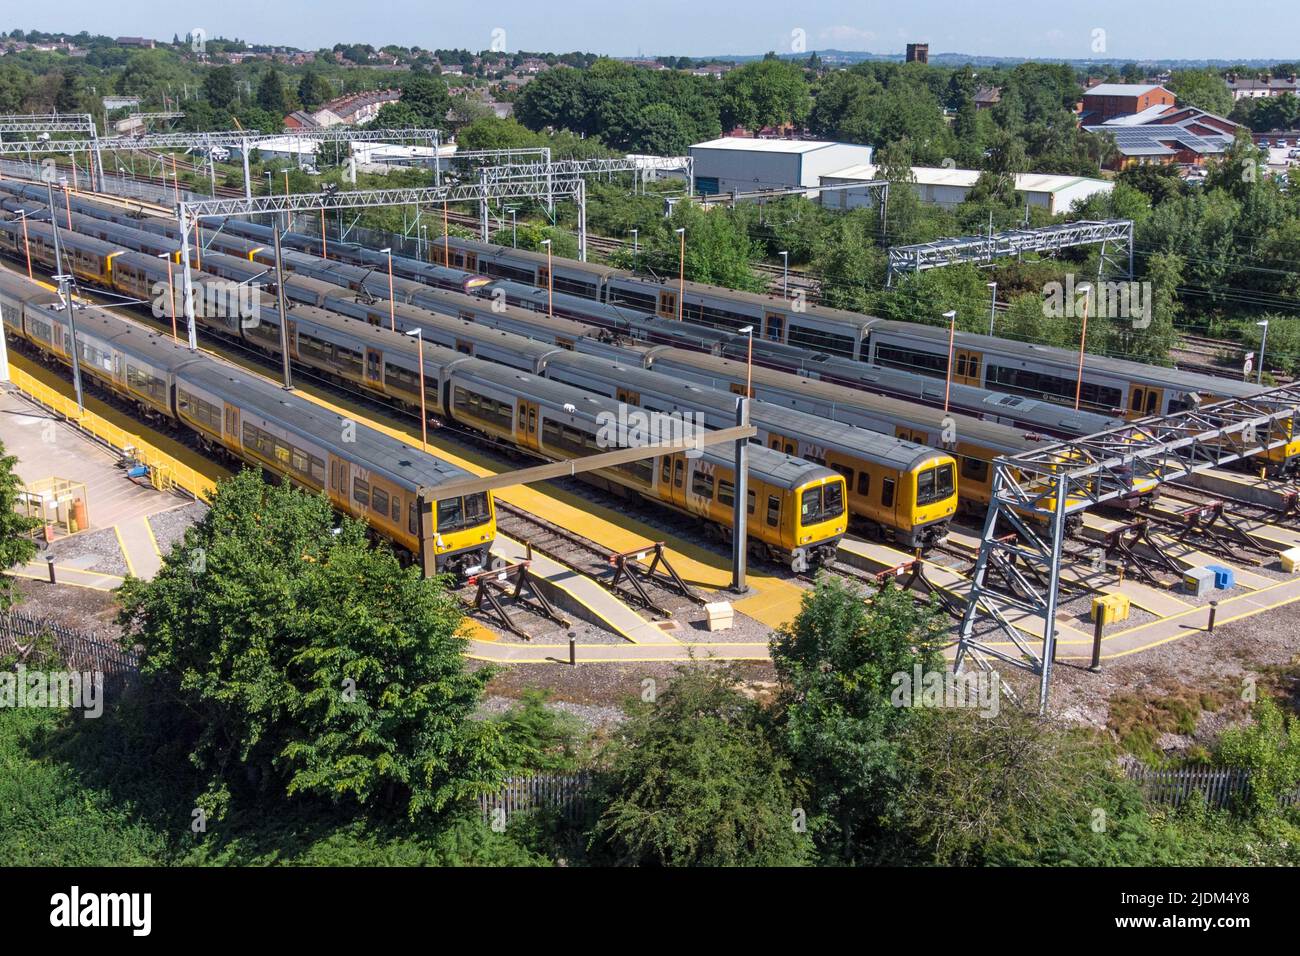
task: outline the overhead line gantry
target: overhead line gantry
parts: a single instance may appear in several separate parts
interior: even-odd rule
[[[1056,618],[1067,518],[1100,505],[1134,495],[1134,489],[1164,483],[1275,449],[1291,441],[1300,415],[1299,384],[1272,389],[1253,396],[1139,421],[1103,433],[1053,445],[1020,456],[995,458],[992,494],[956,648],[955,669],[960,670],[970,656],[985,670],[993,669],[988,657],[1039,675],[1039,710],[1046,711],[1056,640]],[[1042,638],[1036,650],[1011,622],[1011,616],[1037,622]],[[987,575],[996,568],[1019,594],[993,588]],[[994,636],[1007,639],[1016,650],[1008,651],[992,642]],[[1000,534],[1000,525],[1011,528],[1013,535]]]

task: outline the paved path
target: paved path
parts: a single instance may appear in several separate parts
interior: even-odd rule
[[[118,540],[124,554],[129,571],[133,576],[150,581],[162,567],[162,556],[151,527],[146,517],[137,517],[118,523],[115,527]]]

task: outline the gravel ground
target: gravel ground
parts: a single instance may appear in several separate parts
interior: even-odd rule
[[[606,705],[584,704],[561,700],[548,700],[545,705],[550,710],[571,714],[579,719],[591,731],[599,731],[616,726],[627,718],[621,707]],[[492,695],[485,698],[478,711],[484,716],[494,716],[502,714],[518,702],[515,698],[504,696]]]
[[[48,551],[37,556],[43,560],[45,553],[53,553],[56,563],[70,565],[83,569],[121,576],[127,575],[127,565],[114,528],[108,527],[80,533],[54,543]]]
[[[183,538],[186,529],[202,520],[209,510],[208,505],[200,501],[193,501],[148,517],[149,522],[160,551],[165,558],[172,546]]]

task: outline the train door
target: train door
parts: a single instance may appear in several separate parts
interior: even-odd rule
[[[474,253],[466,252],[464,270],[468,272],[473,272],[477,270],[477,255]]]
[[[1150,386],[1136,386],[1132,388],[1128,418],[1135,419],[1161,414],[1163,406],[1163,389]]]
[[[956,350],[954,359],[955,363],[953,378],[958,383],[976,386],[982,385],[982,353],[968,350]]]
[[[796,439],[769,432],[768,437],[768,447],[779,452],[793,456],[797,454],[798,448],[798,443]]]
[[[625,388],[617,388],[617,400],[621,403],[631,406],[636,406],[640,405],[641,399],[639,393]]]
[[[240,439],[240,409],[236,406],[225,402],[224,409],[224,437],[227,444],[233,447],[239,447]]]
[[[658,310],[660,315],[667,318],[677,318],[678,310],[677,293],[664,290],[659,292]]]
[[[540,288],[549,288],[551,283],[550,274],[550,269],[546,266],[538,266],[535,285]]]
[[[730,392],[737,395],[745,395],[746,391],[745,386],[737,381],[729,385]],[[753,398],[755,394],[755,390],[752,384],[749,389],[749,393],[747,397]]]
[[[538,428],[538,404],[522,399],[517,399],[517,414],[515,435],[517,443],[535,450],[539,449]]]
[[[288,340],[291,357],[299,358],[296,320],[289,319],[287,328],[288,330]],[[238,322],[238,318],[234,321]]]
[[[475,346],[473,341],[461,339],[457,339],[455,346],[456,351],[466,355],[474,355]]]
[[[915,431],[908,427],[900,425],[896,427],[896,437],[903,441],[908,441],[923,445],[928,444],[928,440],[927,435],[923,432]]]
[[[785,316],[779,313],[767,312],[764,319],[763,335],[768,341],[785,342]]]
[[[383,356],[381,351],[373,348],[366,348],[365,370],[364,377],[366,384],[379,388],[383,388]]]

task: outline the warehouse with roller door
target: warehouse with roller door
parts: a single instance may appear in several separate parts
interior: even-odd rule
[[[871,163],[872,147],[838,142],[724,137],[692,146],[688,150],[693,160],[696,189],[699,193],[712,194],[810,186],[814,192],[824,176],[845,167]]]

